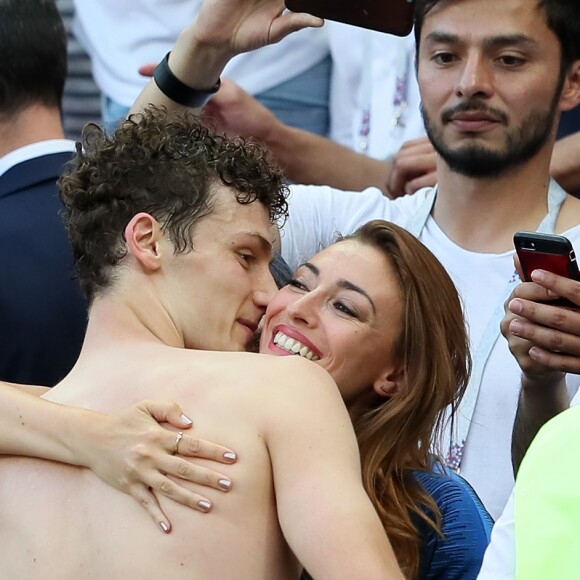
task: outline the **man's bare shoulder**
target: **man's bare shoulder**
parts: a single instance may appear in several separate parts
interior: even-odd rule
[[[225,378],[235,376],[238,382],[253,381],[255,385],[272,383],[273,379],[279,386],[286,386],[298,390],[303,389],[302,385],[309,385],[312,389],[319,385],[323,389],[331,389],[333,393],[337,390],[336,384],[329,374],[320,366],[299,356],[278,356],[263,354],[240,352],[220,352],[192,350],[188,351],[183,350],[171,357],[174,370],[181,374],[191,372],[193,376],[201,374],[211,375],[216,374]]]
[[[205,359],[205,364],[209,364],[215,369],[219,376],[224,378],[235,377],[235,382],[239,385],[243,383],[258,397],[263,401],[290,398],[299,405],[304,401],[310,402],[319,397],[325,401],[336,400],[342,404],[342,400],[335,382],[326,370],[313,362],[299,356],[277,356],[265,354],[245,353],[205,353],[204,359],[198,358],[198,363]]]

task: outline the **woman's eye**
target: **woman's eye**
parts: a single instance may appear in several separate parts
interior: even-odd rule
[[[349,307],[342,302],[335,302],[334,304],[334,308],[340,312],[352,317],[356,318],[358,314]]]
[[[241,259],[248,263],[249,263],[253,260],[254,256],[251,254],[240,252],[239,255]]]
[[[301,282],[296,279],[291,279],[288,283],[288,285],[300,290],[307,291],[308,291],[307,287]]]

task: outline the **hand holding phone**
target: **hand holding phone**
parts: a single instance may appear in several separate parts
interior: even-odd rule
[[[533,232],[525,232],[519,231],[514,236],[514,243],[520,263],[524,281],[532,281],[531,275],[534,270],[541,269],[565,277],[580,281],[580,274],[574,250],[569,240],[563,236],[552,234],[545,234]],[[577,308],[579,307],[563,297],[549,302],[550,304]]]

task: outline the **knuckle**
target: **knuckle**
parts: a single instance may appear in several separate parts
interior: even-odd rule
[[[149,509],[152,504],[152,502],[149,496],[145,495],[144,495],[140,497],[139,496],[138,501],[141,506],[146,509]]]
[[[568,318],[568,312],[558,309],[554,313],[551,318],[551,325],[557,328],[561,328],[567,324]]]
[[[144,439],[147,443],[154,444],[158,444],[160,441],[162,428],[149,428],[145,433]],[[145,444],[141,447],[146,448]]]
[[[163,494],[167,495],[171,493],[174,487],[174,485],[168,479],[164,479],[161,483],[159,487],[159,489]]]
[[[201,444],[200,440],[194,437],[188,437],[187,442],[187,447],[188,453],[196,455],[200,452],[201,448]]]
[[[571,301],[578,305],[580,305],[580,282],[574,281],[574,283],[570,289],[569,288],[568,296]]]
[[[150,457],[150,453],[148,445],[144,443],[139,443],[134,446],[133,450],[133,454],[137,460],[141,460],[146,459]]]
[[[548,345],[551,350],[560,350],[564,344],[564,340],[562,334],[558,333],[551,333],[548,337]]]
[[[185,461],[180,461],[177,468],[177,472],[180,477],[185,477],[189,475],[192,472],[191,465]]]

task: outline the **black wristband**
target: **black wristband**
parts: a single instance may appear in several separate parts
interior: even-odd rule
[[[169,52],[155,69],[153,76],[158,88],[166,97],[183,106],[196,108],[204,106],[218,90],[221,84],[220,78],[212,89],[202,90],[192,88],[180,81],[171,71],[168,64]]]

